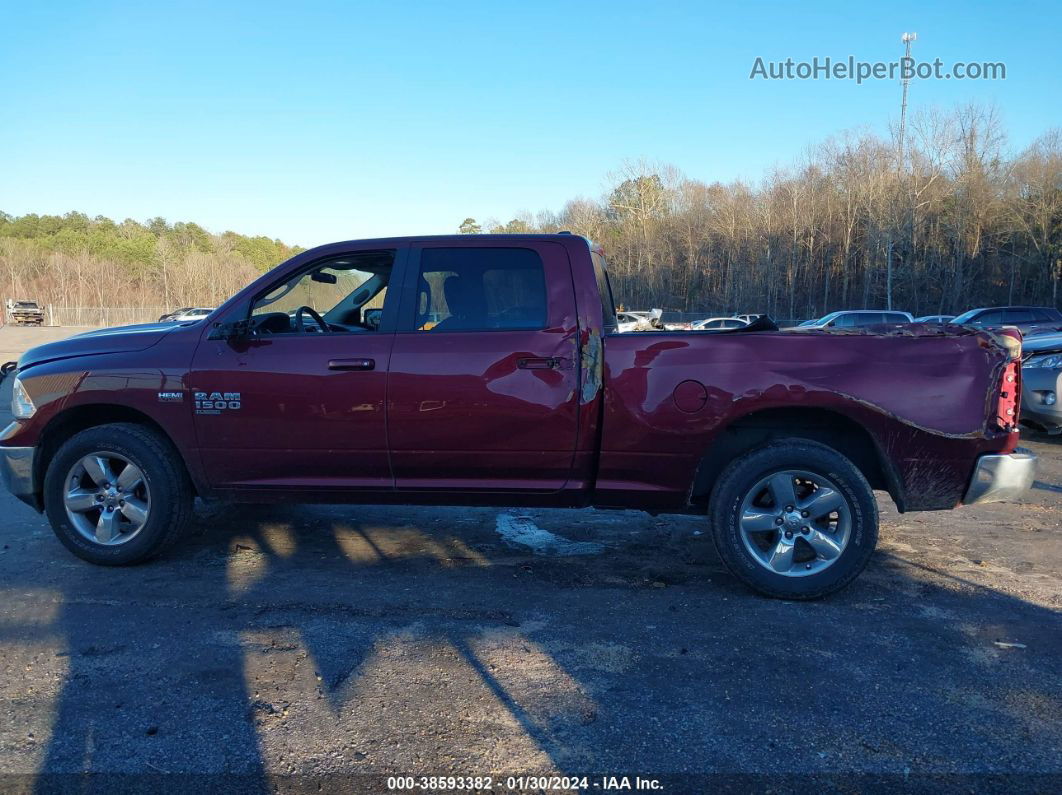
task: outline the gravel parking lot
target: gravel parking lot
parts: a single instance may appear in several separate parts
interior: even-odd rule
[[[33,788],[32,774],[226,773],[251,786],[276,786],[292,774],[566,774],[663,776],[669,792],[736,784],[800,790],[812,774],[845,789],[850,774],[873,774],[878,785],[1059,791],[1062,773],[1062,440],[1034,435],[1026,444],[1041,456],[1040,480],[1026,501],[899,516],[883,494],[880,551],[851,588],[823,602],[789,603],[755,597],[722,569],[698,517],[655,517],[633,512],[321,506],[199,506],[190,537],[163,560],[128,569],[95,568],[76,559],[60,547],[43,518],[4,493],[0,502],[0,739],[0,788]],[[235,781],[208,777],[196,787],[230,785]],[[0,392],[5,425],[10,382]]]

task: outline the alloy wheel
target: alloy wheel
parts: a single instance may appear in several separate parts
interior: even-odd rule
[[[67,516],[80,535],[94,543],[112,546],[126,543],[134,538],[147,522],[150,512],[150,494],[142,471],[124,456],[110,452],[96,452],[84,456],[73,465],[64,483],[63,502]]]
[[[741,538],[746,549],[760,565],[773,573],[789,577],[797,577],[815,574],[833,565],[847,547],[852,532],[852,509],[846,496],[830,479],[818,474],[800,470],[782,470],[763,477],[745,495],[738,521]]]

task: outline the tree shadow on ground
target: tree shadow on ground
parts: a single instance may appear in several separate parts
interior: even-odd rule
[[[359,772],[764,774],[778,777],[858,771],[895,775],[1058,772],[1062,745],[1062,626],[1057,611],[882,553],[850,589],[824,602],[789,603],[752,596],[725,573],[704,537],[687,538],[702,520],[572,511],[527,512],[546,528],[578,540],[603,537],[607,547],[601,556],[544,559],[505,545],[494,531],[495,510],[277,505],[199,508],[193,534],[167,558],[130,569],[99,569],[74,560],[38,528],[25,548],[4,559],[5,592],[16,601],[46,594],[55,608],[49,624],[36,630],[16,620],[3,626],[0,643],[10,650],[38,630],[64,664],[36,785],[44,790],[67,780],[56,774],[211,773],[214,781],[255,789],[273,786],[276,776]],[[1023,640],[1025,648],[998,646]]]

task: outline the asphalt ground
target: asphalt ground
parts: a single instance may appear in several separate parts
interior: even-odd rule
[[[724,571],[706,535],[705,519],[622,512],[355,506],[232,506],[200,503],[187,538],[163,559],[127,569],[94,568],[65,552],[42,517],[5,493],[0,496],[0,790],[44,791],[337,789],[394,792],[386,775],[431,776],[491,776],[494,791],[554,783],[505,778],[545,773],[587,776],[587,791],[607,789],[607,776],[658,777],[665,791],[949,790],[1059,791],[1062,787],[1062,448],[1058,439],[1034,435],[1024,443],[1042,457],[1038,485],[1021,503],[974,506],[955,511],[899,515],[883,493],[881,545],[865,573],[848,590],[820,602],[794,603],[756,597]],[[9,405],[10,380],[0,388],[0,407]]]

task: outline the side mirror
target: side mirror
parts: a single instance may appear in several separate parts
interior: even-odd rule
[[[214,328],[209,337],[210,340],[232,340],[245,338],[251,336],[251,325],[249,319],[241,319],[241,320],[224,323],[215,323]]]

